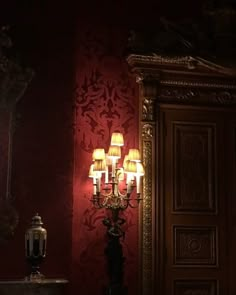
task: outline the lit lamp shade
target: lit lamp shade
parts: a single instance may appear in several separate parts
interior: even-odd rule
[[[108,153],[108,157],[112,158],[113,159],[120,159],[121,157],[121,150],[120,146],[110,146],[109,149]]]
[[[104,160],[105,158],[105,150],[101,148],[97,148],[99,149],[94,149],[92,159],[93,157],[94,162],[96,160]]]
[[[130,161],[141,162],[141,160],[140,153],[138,149],[130,149],[128,155],[128,157]]]
[[[96,160],[94,161],[93,172],[97,172],[104,173],[106,170],[106,161],[104,160]]]
[[[135,174],[137,171],[137,163],[133,161],[127,160],[126,163],[126,167],[124,168],[124,172],[128,174]]]
[[[124,146],[124,141],[123,134],[119,133],[112,133],[111,142],[111,146]]]
[[[136,175],[139,176],[144,176],[144,169],[143,165],[139,162],[137,162],[136,165],[137,165],[136,168]]]

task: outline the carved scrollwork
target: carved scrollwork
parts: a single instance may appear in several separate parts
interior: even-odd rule
[[[168,98],[185,101],[192,100],[190,99],[195,98],[199,96],[199,92],[196,90],[190,89],[186,89],[182,88],[178,89],[174,88],[175,89],[165,88],[160,90],[160,97],[163,98]]]
[[[154,119],[154,99],[152,98],[145,98],[143,99],[142,114],[142,119],[145,121],[153,121]]]
[[[218,103],[225,105],[229,105],[236,104],[236,93],[231,93],[228,91],[222,91],[220,92],[215,94],[215,98]]]
[[[181,101],[184,103],[190,103],[194,104],[205,103],[215,104],[230,105],[235,105],[236,103],[236,92],[233,92],[233,90],[228,90],[216,89],[213,91],[209,89],[202,89],[175,87],[168,87],[170,88],[162,87],[164,88],[160,88],[158,99],[161,102],[177,102]]]
[[[143,283],[142,281],[143,287],[143,295],[151,294],[151,288],[150,279],[152,276],[152,262],[153,258],[152,253],[152,165],[153,165],[152,161],[153,153],[152,142],[148,140],[143,140],[143,161],[145,169],[145,175],[143,183],[143,208],[142,212],[143,212],[142,224],[143,230],[142,249],[142,260],[143,264],[142,273]]]
[[[213,82],[204,82],[194,81],[176,80],[172,80],[166,79],[168,80],[164,80],[160,81],[160,85],[163,86],[172,86],[197,88],[220,89],[230,89],[235,90],[236,88],[236,82],[234,81],[231,82],[233,83],[220,83],[212,81]]]
[[[153,129],[153,125],[148,124],[144,124],[142,130],[142,138],[146,139],[150,139],[152,138],[154,134]]]
[[[168,56],[164,56],[156,54],[150,55],[138,55],[132,54],[128,56],[127,60],[130,65],[133,65],[137,63],[140,64],[146,64],[150,65],[155,64],[166,64],[185,65],[186,67],[189,65],[189,61],[195,60],[190,56]]]

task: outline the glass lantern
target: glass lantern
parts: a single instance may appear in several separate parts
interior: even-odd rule
[[[25,252],[26,258],[31,265],[31,274],[26,278],[29,280],[40,280],[44,278],[44,276],[40,273],[39,268],[39,266],[45,257],[46,255],[46,249],[47,233],[46,229],[42,227],[43,223],[41,218],[37,213],[32,219],[31,225],[29,229],[26,230],[25,235]]]

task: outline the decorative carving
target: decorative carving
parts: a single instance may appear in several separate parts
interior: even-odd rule
[[[202,90],[194,88],[187,88],[179,87],[180,88],[173,87],[175,88],[169,87],[170,88],[165,87],[161,88],[158,96],[158,100],[161,102],[172,102],[172,103],[181,101],[190,104],[197,104],[202,103],[207,104],[211,103],[211,104],[234,105],[236,104],[236,91],[234,92],[231,90],[225,91],[227,90],[220,89],[212,91],[208,90]],[[224,85],[226,87],[231,85]],[[236,84],[235,86],[235,91],[236,89]],[[200,84],[199,87],[201,87]]]
[[[145,139],[151,139],[153,136],[154,135],[153,130],[153,125],[148,124],[144,124],[142,130],[142,137]]]
[[[220,103],[221,104],[225,105],[229,105],[236,104],[236,93],[233,93],[233,94],[227,91],[223,91],[215,94],[216,101]]]
[[[127,61],[132,67],[134,72],[138,72],[142,80],[144,76],[155,77],[155,76],[160,78],[160,70],[166,70],[169,68],[178,66],[178,71],[183,71],[192,73],[194,69],[195,70],[207,72],[210,74],[214,72],[218,74],[228,75],[230,77],[235,77],[236,73],[236,70],[233,68],[222,66],[210,61],[203,58],[198,57],[190,55],[181,56],[175,55],[170,56],[154,54],[150,53],[152,54],[146,55],[131,54],[127,57]]]
[[[199,96],[199,92],[195,90],[182,88],[178,89],[164,88],[165,89],[161,89],[159,95],[160,95],[159,98],[161,100],[167,99],[178,100],[188,101],[194,98]]]
[[[153,121],[154,119],[154,99],[152,98],[144,98],[143,103],[143,109],[142,116],[144,121]]]
[[[152,180],[153,182],[152,175],[152,164],[153,166],[152,158],[153,154],[152,145],[152,141],[143,140],[143,162],[145,169],[145,174],[143,182],[143,193],[142,226],[143,230],[142,247],[142,259],[143,263],[142,268],[143,291],[143,295],[147,295],[151,294],[151,290],[152,286],[150,282],[152,275],[152,263],[153,259],[152,252],[153,254],[152,247]]]
[[[218,243],[217,238],[216,227],[177,226],[174,226],[173,230],[174,252],[174,265],[189,266],[193,267],[196,266],[206,266],[217,267],[218,259],[217,255],[218,255],[217,251]]]
[[[233,80],[232,83],[221,83],[223,82],[216,83],[212,82],[212,83],[209,81],[204,83],[204,82],[195,81],[195,82],[184,80],[162,80],[161,82],[160,80],[160,85],[167,86],[189,87],[196,88],[204,88],[209,89],[207,88],[218,89],[223,89],[223,90],[227,89],[232,90],[236,90],[236,81]],[[195,91],[197,93],[198,93],[196,89]],[[190,88],[186,89],[187,90]],[[165,91],[164,88],[163,90]]]
[[[218,282],[214,280],[177,280],[175,281],[174,282],[174,294],[177,295],[218,295],[218,287],[217,289]]]
[[[166,56],[154,54],[150,55],[146,55],[130,54],[127,58],[127,60],[130,65],[135,67],[137,64],[139,65],[143,64],[154,65],[160,64],[165,65],[171,64],[178,65],[183,65],[187,67],[188,67],[189,61],[198,60],[190,56]]]
[[[178,212],[188,211],[195,212],[215,212],[216,208],[215,193],[215,168],[212,163],[215,163],[215,145],[214,141],[215,135],[215,125],[211,126],[203,124],[200,125],[189,122],[173,122],[173,152],[174,174],[173,185],[173,211]]]

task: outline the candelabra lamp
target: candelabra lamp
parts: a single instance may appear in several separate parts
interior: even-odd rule
[[[28,280],[40,280],[44,278],[44,275],[41,274],[39,270],[39,266],[45,257],[46,255],[46,249],[47,233],[46,229],[42,228],[43,223],[40,216],[39,217],[38,212],[32,219],[31,226],[30,228],[26,230],[25,237],[25,253],[27,261],[30,263],[31,267],[31,274],[25,278]]]
[[[125,222],[125,218],[121,218],[120,213],[129,207],[133,208],[137,208],[141,200],[141,178],[144,174],[144,169],[141,160],[139,149],[130,149],[127,155],[124,156],[122,166],[118,161],[122,159],[121,150],[124,145],[123,135],[120,133],[114,132],[111,137],[111,143],[107,154],[104,148],[96,148],[93,153],[93,162],[90,167],[89,175],[93,180],[93,191],[92,202],[97,209],[106,208],[110,215],[103,220],[103,224],[107,227],[108,242],[105,251],[108,261],[108,265],[109,285],[105,293],[107,295],[122,295],[127,293],[127,289],[123,286],[124,263],[125,259],[123,255],[122,244],[121,246],[120,240],[125,235],[122,226]]]

